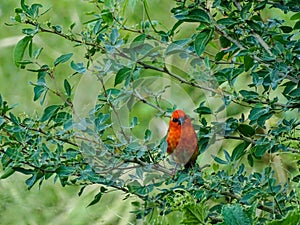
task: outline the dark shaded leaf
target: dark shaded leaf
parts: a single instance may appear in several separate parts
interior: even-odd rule
[[[285,33],[289,33],[293,31],[293,28],[289,26],[280,26],[280,29]]]
[[[254,64],[254,60],[251,56],[247,55],[245,55],[244,58],[244,64],[245,70],[246,72],[252,68]]]
[[[220,42],[222,48],[226,48],[230,47],[231,43],[226,37],[222,36],[219,38]]]
[[[250,126],[246,124],[239,124],[238,128],[237,129],[241,134],[247,137],[253,137],[251,136],[255,135],[255,129]]]

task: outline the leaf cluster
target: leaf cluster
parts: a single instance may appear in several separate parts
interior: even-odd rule
[[[291,1],[176,1],[174,7],[168,9],[175,21],[169,29],[162,22],[151,19],[151,12],[155,9],[145,0],[139,5],[136,1],[126,0],[91,1],[95,9],[90,15],[91,19],[82,24],[79,32],[74,32],[75,23],[67,29],[51,21],[44,21],[44,13],[54,13],[47,10],[41,13],[42,4],[28,5],[22,0],[13,17],[13,25],[21,25],[24,36],[16,45],[14,52],[14,63],[25,71],[35,74],[36,80],[32,83],[34,96],[33,101],[40,101],[42,112],[32,116],[14,114],[12,108],[0,95],[0,158],[4,171],[1,178],[6,178],[17,172],[28,175],[26,182],[28,189],[52,177],[63,185],[82,185],[80,196],[86,187],[97,183],[101,188],[90,205],[98,203],[103,195],[112,190],[121,190],[127,197],[136,196],[140,200],[131,202],[136,207],[135,216],[150,223],[159,218],[166,218],[176,211],[181,215],[181,224],[295,224],[299,223],[299,124],[299,41],[300,7]],[[191,95],[196,106],[192,109],[200,120],[194,120],[199,142],[199,151],[210,158],[209,164],[198,159],[199,165],[188,171],[179,169],[174,176],[174,164],[166,155],[166,142],[164,138],[158,141],[153,130],[142,125],[147,117],[168,118],[173,110],[180,106],[179,98],[168,102],[164,97],[175,82]],[[72,51],[63,53],[51,62],[43,62],[40,57],[47,49],[35,42],[37,37],[42,38],[43,33],[58,40],[62,39],[85,54],[77,55]],[[100,93],[88,93],[96,96],[95,104],[86,110],[83,116],[78,111],[86,105],[76,103],[76,80],[91,76]],[[135,24],[127,21],[129,8],[141,7],[146,16]],[[267,15],[274,11],[280,13],[281,17]],[[67,68],[71,73],[61,74],[61,68]],[[53,96],[58,100],[55,104],[48,103]],[[292,14],[288,21],[283,20],[288,12]],[[285,178],[277,175],[285,170]],[[164,85],[162,80],[172,81]],[[259,168],[259,163],[263,163],[263,168]],[[280,169],[276,161],[280,161]]]

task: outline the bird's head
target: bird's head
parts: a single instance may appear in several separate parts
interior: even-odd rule
[[[189,121],[189,117],[183,112],[185,111],[179,110],[175,110],[172,114],[170,121],[170,125],[171,125],[175,127],[182,126],[188,119]]]

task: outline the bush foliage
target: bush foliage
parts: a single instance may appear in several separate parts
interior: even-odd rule
[[[93,4],[93,11],[88,14],[90,19],[79,24],[72,23],[69,27],[64,27],[44,17],[54,12],[45,8],[39,3],[29,4],[21,0],[10,25],[21,27],[24,36],[16,45],[14,52],[14,63],[26,72],[35,74],[36,78],[32,83],[34,96],[33,101],[38,101],[42,107],[33,115],[16,115],[12,106],[1,96],[0,101],[1,162],[3,169],[2,180],[18,172],[28,175],[26,182],[28,189],[43,182],[51,177],[65,185],[82,185],[79,195],[83,194],[86,186],[99,184],[99,192],[89,205],[101,204],[101,197],[111,190],[121,190],[126,198],[131,198],[136,218],[150,224],[167,224],[175,218],[182,224],[296,224],[300,222],[299,210],[299,171],[300,153],[299,124],[300,89],[299,82],[300,56],[300,7],[292,1],[175,1],[170,4],[160,3],[169,7],[162,9],[171,20],[153,20],[152,15],[158,7],[145,0],[118,0],[90,1],[85,4]],[[161,131],[163,123],[175,108],[184,108],[194,119],[201,154],[195,167],[189,170],[178,169],[173,176],[174,162],[166,154],[165,130]],[[64,41],[71,51],[63,53],[51,62],[43,60],[46,49],[40,40],[46,38]],[[81,90],[79,85],[87,79],[89,83]]]

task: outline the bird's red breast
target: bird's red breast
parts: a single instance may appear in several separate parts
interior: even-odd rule
[[[169,127],[167,137],[168,148],[167,149],[167,153],[172,155],[174,159],[177,163],[185,165],[185,167],[189,167],[193,165],[196,161],[197,157],[199,153],[198,148],[198,142],[196,134],[191,122],[191,119],[181,110],[175,110],[172,114],[169,124]]]

